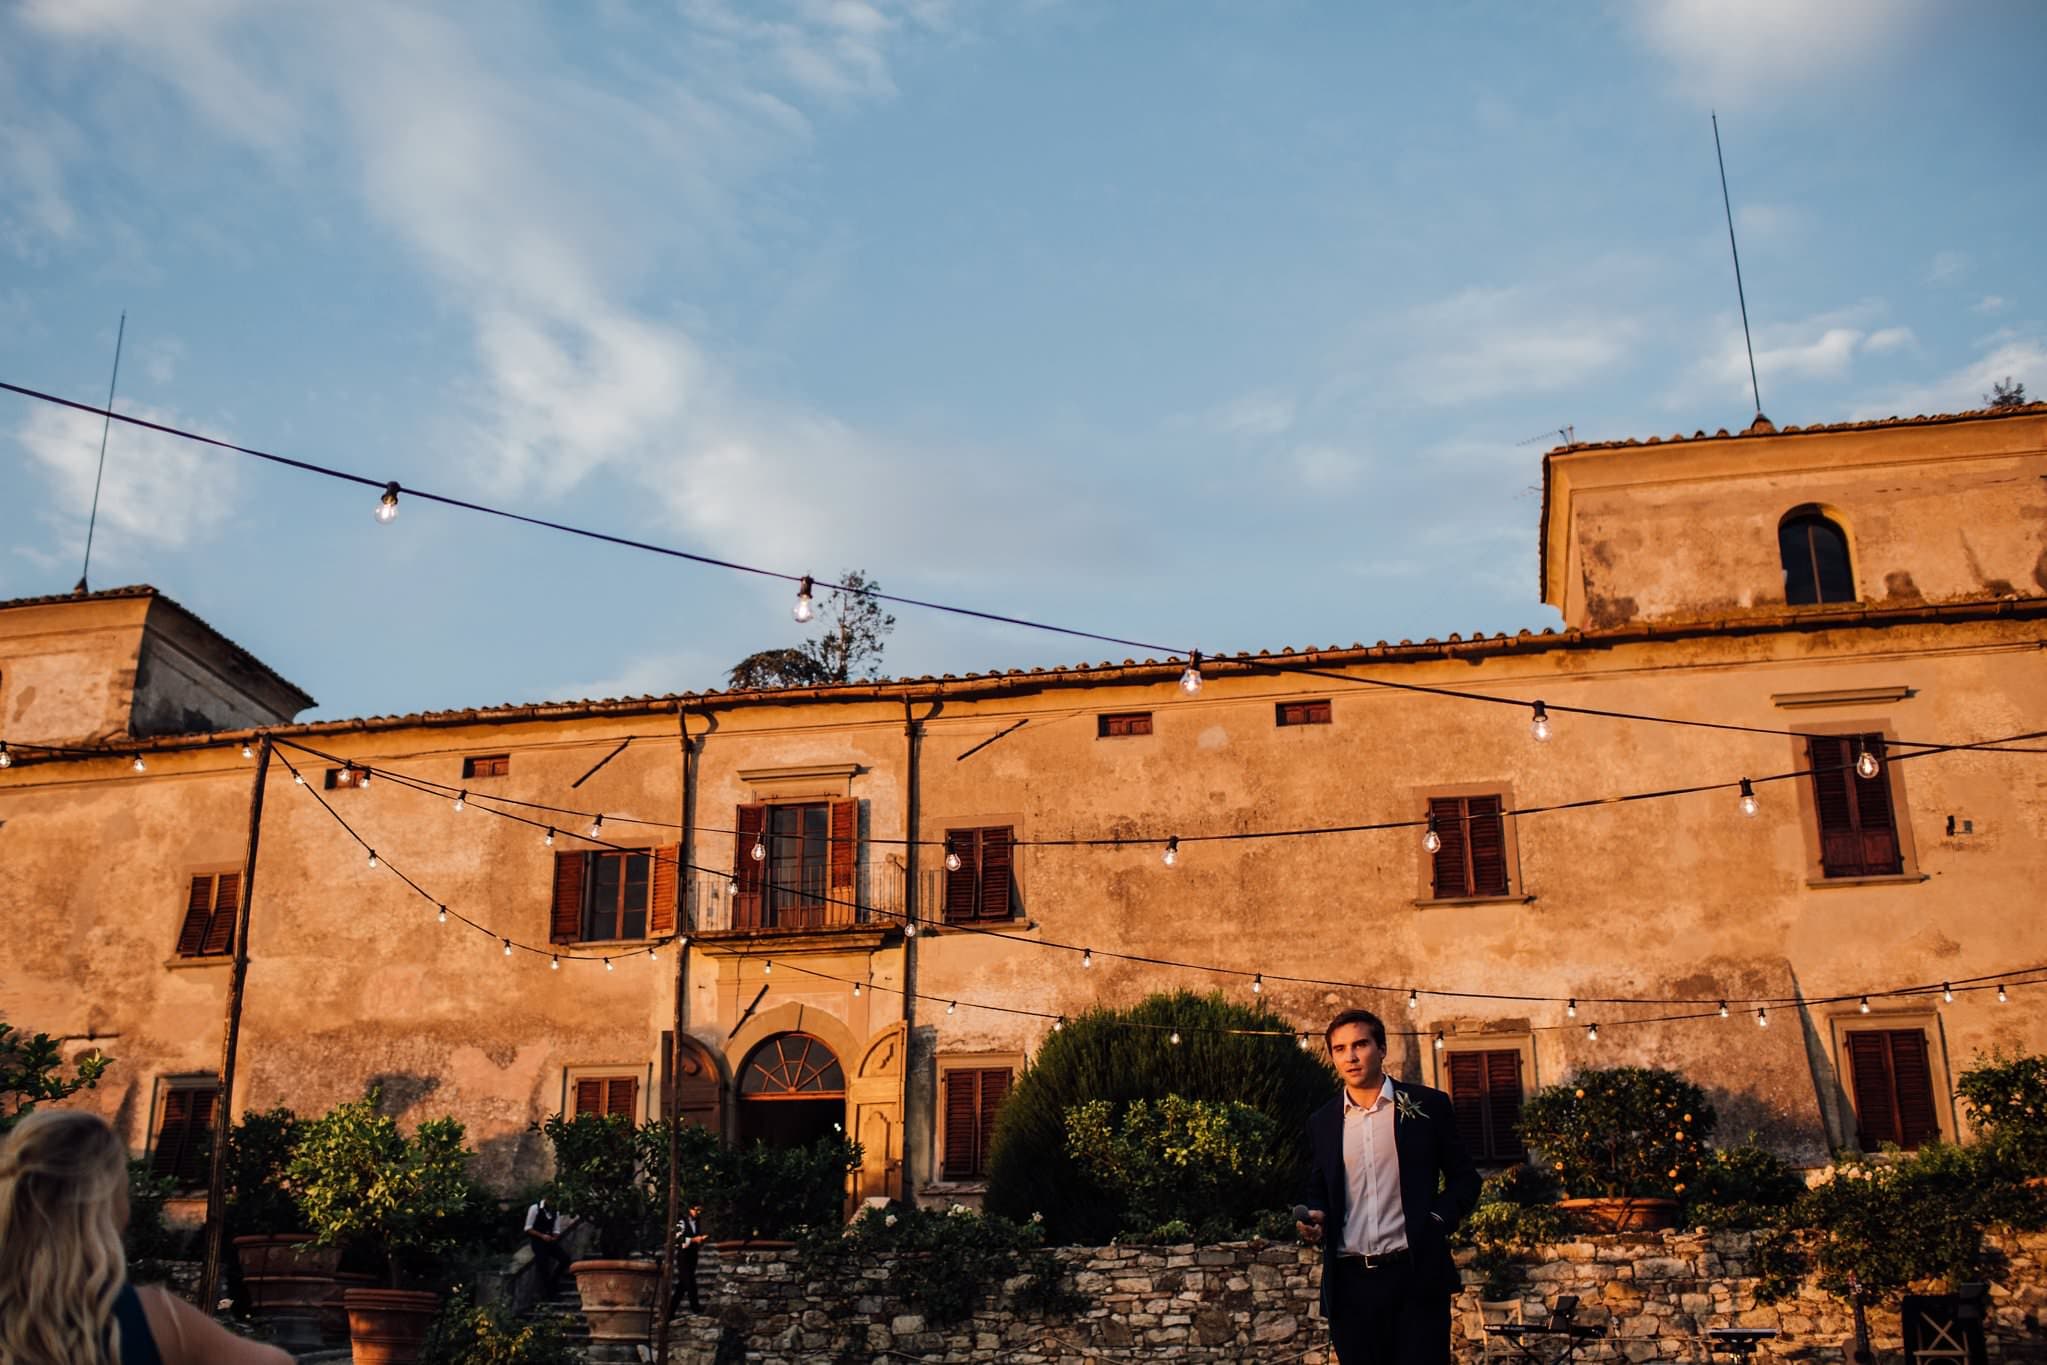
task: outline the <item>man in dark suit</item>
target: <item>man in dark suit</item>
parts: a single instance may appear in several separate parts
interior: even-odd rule
[[[692,1313],[702,1313],[698,1281],[698,1271],[701,1246],[707,1239],[701,1224],[702,1204],[691,1199],[676,1228],[676,1264],[669,1308],[670,1318],[674,1317],[686,1296]]]
[[[1446,1365],[1450,1357],[1450,1304],[1459,1282],[1447,1238],[1477,1202],[1481,1178],[1460,1138],[1447,1094],[1394,1080],[1384,1073],[1385,1028],[1369,1010],[1345,1010],[1331,1021],[1324,1037],[1343,1090],[1308,1120],[1311,1164],[1302,1200],[1308,1217],[1296,1226],[1302,1239],[1324,1249],[1321,1303],[1341,1365]]]

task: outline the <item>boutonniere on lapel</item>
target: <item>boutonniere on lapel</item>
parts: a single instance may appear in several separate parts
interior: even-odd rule
[[[1394,1104],[1398,1119],[1422,1121],[1427,1119],[1427,1115],[1417,1100],[1407,1092],[1395,1089]]]

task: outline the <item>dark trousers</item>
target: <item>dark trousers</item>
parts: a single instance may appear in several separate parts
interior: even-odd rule
[[[562,1272],[570,1265],[570,1257],[558,1241],[545,1239],[529,1233],[528,1241],[533,1253],[535,1267],[546,1296],[551,1298],[558,1288]]]
[[[1330,1326],[1332,1342],[1342,1365],[1446,1365],[1450,1358],[1450,1295],[1408,1263],[1367,1270],[1355,1259],[1337,1258],[1330,1296]]]
[[[674,1278],[668,1313],[674,1317],[686,1296],[692,1312],[701,1312],[698,1282],[699,1247],[695,1244],[677,1249]]]

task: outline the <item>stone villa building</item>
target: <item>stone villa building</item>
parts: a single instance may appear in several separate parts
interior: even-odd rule
[[[1198,693],[1180,687],[1184,660],[1132,661],[804,689],[674,695],[295,723],[313,699],[151,587],[0,603],[0,885],[10,942],[0,958],[0,1019],[115,1056],[107,1082],[84,1096],[166,1171],[196,1173],[194,1138],[214,1113],[257,755],[276,742],[261,805],[234,1111],[283,1104],[314,1114],[377,1081],[407,1118],[454,1114],[505,1186],[545,1173],[532,1121],[561,1108],[656,1114],[671,1088],[684,1115],[733,1135],[789,1142],[840,1124],[865,1145],[854,1195],[973,1198],[1000,1098],[1059,1017],[1177,987],[1260,999],[1305,1032],[1352,1003],[1388,1018],[1398,1072],[1452,1090],[1474,1145],[1510,1158],[1519,1097],[1595,1062],[1673,1065],[1714,1092],[1730,1139],[1750,1132],[1811,1163],[1833,1148],[1959,1134],[1951,1077],[1992,1049],[2047,1050],[2047,988],[1989,979],[2047,961],[2047,741],[1934,751],[2047,729],[2047,405],[2008,411],[1567,446],[1545,457],[1538,585],[1564,629],[1205,659]],[[1399,827],[1251,841],[1203,840],[1244,831],[1391,824]],[[1695,794],[1528,814],[1568,802],[1696,786]],[[1716,729],[1574,714],[1567,706],[1719,723]],[[1551,737],[1532,736],[1533,702],[1546,702]],[[1732,784],[1753,779],[1752,819]]]

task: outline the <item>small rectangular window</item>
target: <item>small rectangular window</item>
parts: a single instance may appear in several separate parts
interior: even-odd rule
[[[1863,1151],[1877,1151],[1887,1142],[1910,1151],[1940,1136],[1926,1036],[1921,1028],[1884,1030],[1851,1030],[1845,1034],[1856,1110],[1858,1144]]]
[[[1009,1068],[960,1068],[944,1072],[944,1151],[943,1172],[947,1179],[977,1179],[985,1176],[997,1111],[1010,1089],[1012,1073]]]
[[[1522,1055],[1518,1049],[1487,1051],[1452,1051],[1447,1058],[1449,1089],[1458,1131],[1473,1159],[1489,1162],[1521,1161],[1528,1154],[1518,1135],[1518,1122],[1523,1098]]]
[[[623,1117],[636,1122],[638,1115],[637,1078],[630,1076],[579,1077],[573,1084],[573,1117],[589,1114]]]
[[[368,777],[366,770],[351,766],[326,769],[324,785],[327,790],[355,789],[367,785]]]
[[[948,830],[945,837],[947,853],[958,856],[960,867],[946,871],[944,911],[947,922],[1011,919],[1014,903],[1013,829],[1006,826]]]
[[[466,779],[488,778],[505,776],[509,774],[510,754],[469,755],[463,759],[462,775]]]
[[[1502,799],[1499,795],[1479,795],[1464,797],[1436,797],[1428,801],[1429,828],[1440,842],[1432,857],[1432,895],[1438,899],[1504,897],[1510,893]]]
[[[1294,701],[1276,703],[1276,724],[1281,727],[1304,725],[1326,725],[1331,723],[1331,703],[1326,698],[1316,700]]]
[[[1151,712],[1130,712],[1126,713],[1104,713],[1098,716],[1098,738],[1145,736],[1153,733]]]
[[[208,1079],[200,1081],[178,1081],[167,1084],[150,1157],[151,1170],[158,1176],[170,1178],[183,1189],[207,1184],[210,1171],[214,1110],[218,1095],[218,1082]]]
[[[586,902],[581,938],[596,942],[646,938],[651,857],[649,852],[598,851],[587,854],[585,889]]]
[[[177,955],[183,957],[224,956],[232,952],[234,928],[239,907],[240,872],[193,875],[189,884],[187,905],[176,946]]]
[[[1842,736],[1815,736],[1808,738],[1808,759],[1820,835],[1822,871],[1826,878],[1896,875],[1903,871],[1902,855],[1891,797],[1889,766],[1884,761],[1884,739],[1880,733]],[[1863,777],[1858,767],[1865,755],[1876,761],[1874,775]]]

